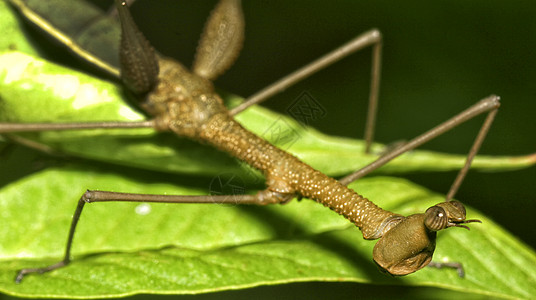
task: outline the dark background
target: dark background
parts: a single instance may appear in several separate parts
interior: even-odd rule
[[[480,153],[494,155],[518,155],[536,152],[536,123],[533,116],[536,111],[536,57],[532,54],[536,41],[535,7],[533,1],[406,1],[400,4],[393,1],[342,1],[273,0],[269,1],[243,1],[246,24],[246,41],[240,58],[232,69],[215,82],[218,87],[243,96],[247,96],[373,27],[381,29],[384,38],[382,78],[376,140],[385,143],[411,138],[438,124],[493,92],[501,96],[502,106]],[[326,116],[311,125],[328,134],[360,138],[363,130],[370,71],[370,50],[365,50],[332,66],[262,105],[283,112],[304,91],[309,92],[326,109]],[[502,173],[470,172],[456,198],[488,215],[526,243],[535,248],[536,241],[531,220],[536,209],[536,168]],[[133,13],[140,27],[161,53],[176,57],[187,65],[191,63],[199,35],[208,14],[216,1],[140,0],[133,7]],[[426,298],[436,289],[380,287],[346,283],[303,283],[205,295],[209,299],[222,297],[237,298],[284,296],[310,298],[342,297],[385,298],[392,296]],[[426,145],[422,148],[452,153],[466,153],[483,119],[481,117]],[[455,176],[454,172],[406,175],[409,179],[435,191],[445,193]],[[436,294],[437,298],[450,296],[442,292]]]

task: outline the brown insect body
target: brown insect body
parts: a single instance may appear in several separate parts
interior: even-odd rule
[[[281,150],[242,127],[229,113],[220,97],[214,91],[212,85],[209,81],[185,69],[181,64],[166,58],[159,58],[160,73],[156,87],[147,95],[142,106],[155,117],[158,123],[181,136],[185,136],[214,146],[262,171],[266,177],[268,189],[264,193],[263,198],[266,204],[281,202],[285,196],[300,196],[312,199],[321,203],[347,218],[362,230],[366,239],[378,239],[384,232],[378,228],[386,228],[385,224],[397,215],[382,209],[339,182],[314,169],[287,152]]]
[[[378,265],[394,275],[404,275],[417,271],[428,264],[435,248],[435,234],[424,226],[422,214],[406,217],[384,210],[338,181],[314,169],[289,153],[281,150],[242,127],[230,114],[208,79],[216,77],[221,68],[217,64],[199,63],[198,59],[206,57],[202,53],[207,46],[206,38],[214,39],[221,44],[241,43],[241,39],[225,42],[226,37],[214,32],[224,27],[213,19],[226,20],[219,14],[226,14],[224,4],[220,4],[213,13],[200,44],[201,55],[197,55],[194,70],[202,69],[201,76],[189,71],[181,64],[168,58],[158,57],[158,63],[160,71],[154,87],[143,98],[142,107],[154,116],[162,130],[171,130],[180,136],[187,137],[209,144],[247,163],[263,172],[266,178],[267,189],[258,193],[259,204],[283,203],[288,196],[299,196],[314,200],[342,215],[360,228],[365,239],[376,239],[387,236],[377,244],[374,253],[374,258]],[[123,79],[131,86],[133,81],[124,76],[134,67],[129,62],[136,59],[122,59]],[[149,61],[146,67],[138,65],[134,66],[137,73],[141,69],[154,69]],[[396,242],[401,241],[405,244],[409,239],[417,242],[404,247],[398,247]],[[123,39],[130,37],[143,38],[140,33],[123,34]],[[123,30],[137,30],[133,23],[127,26],[123,20]],[[239,6],[230,3],[235,1],[222,1],[234,9]],[[121,42],[127,45],[141,44],[144,42]],[[145,82],[150,80],[138,80],[142,82],[139,86],[147,86]],[[224,57],[225,68],[231,63]],[[201,69],[199,65],[212,65]],[[234,60],[235,55],[230,55],[228,59]],[[131,54],[122,52],[121,57]],[[238,45],[229,48],[239,49]],[[137,92],[141,89],[134,87]]]

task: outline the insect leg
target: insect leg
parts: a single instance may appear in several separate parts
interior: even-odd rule
[[[481,100],[472,106],[448,120],[415,138],[403,145],[394,149],[363,168],[341,179],[341,183],[348,184],[353,181],[366,175],[402,154],[419,146],[461,124],[484,112],[488,112],[488,116],[482,127],[466,161],[465,166],[460,170],[460,174],[453,185],[449,194],[454,194],[466,173],[487,132],[500,105],[499,98],[495,94]]]
[[[303,67],[284,77],[247,98],[245,102],[230,110],[231,115],[237,114],[250,106],[262,102],[302,80],[345,57],[357,51],[372,45],[372,58],[371,81],[369,99],[369,105],[365,130],[366,152],[370,152],[370,146],[373,140],[376,114],[379,93],[381,61],[382,37],[380,31],[375,28],[358,36],[352,40],[329,53]]]
[[[455,262],[448,263],[450,262],[442,263],[440,263],[432,261],[427,265],[427,267],[438,268],[436,269],[446,268],[455,269],[457,272],[459,277],[462,278],[465,276],[465,272],[461,263]]]
[[[0,133],[16,132],[20,132],[60,130],[73,130],[96,129],[107,129],[130,128],[152,128],[159,129],[158,122],[154,120],[146,120],[148,121],[116,122],[90,122],[68,123],[0,123]]]
[[[498,106],[496,108],[490,111],[487,116],[486,119],[481,127],[477,136],[467,156],[466,161],[463,168],[459,171],[457,176],[447,194],[445,201],[450,201],[454,196],[458,190],[470,167],[473,159],[476,155],[485,138],[498,111]]]
[[[57,154],[53,149],[43,144],[16,135],[12,135],[8,133],[25,132],[52,131],[73,130],[102,129],[136,128],[152,128],[159,131],[167,131],[168,129],[164,123],[156,119],[151,120],[124,122],[117,121],[99,122],[58,123],[0,123],[0,136],[3,132],[8,134],[4,136],[17,143],[36,150],[51,154]]]
[[[284,203],[287,199],[286,195],[281,194],[267,190],[260,191],[254,195],[218,195],[196,196],[170,195],[138,194],[87,190],[81,197],[78,202],[76,209],[73,215],[67,240],[63,260],[48,266],[40,268],[27,268],[19,271],[15,279],[15,283],[20,283],[27,274],[38,273],[42,274],[48,272],[67,266],[71,261],[71,249],[77,225],[84,207],[86,203],[101,202],[140,202],[163,203],[194,203],[217,204],[238,204],[261,205]]]

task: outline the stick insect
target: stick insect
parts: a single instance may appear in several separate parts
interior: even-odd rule
[[[252,96],[242,105],[227,111],[210,83],[233,63],[241,46],[243,34],[243,23],[239,0],[222,0],[211,15],[202,38],[192,73],[176,62],[157,54],[137,29],[130,16],[124,2],[116,1],[122,25],[121,54],[121,77],[126,86],[140,104],[154,119],[142,122],[120,123],[116,122],[57,124],[1,124],[1,132],[53,130],[70,130],[94,128],[129,128],[144,127],[155,128],[161,131],[171,131],[179,135],[210,144],[248,163],[263,172],[266,177],[267,189],[256,194],[231,198],[232,203],[260,205],[286,203],[295,197],[312,199],[344,216],[360,228],[365,239],[381,239],[376,245],[373,254],[375,263],[383,270],[393,275],[405,275],[416,271],[430,264],[435,246],[436,231],[450,227],[469,228],[463,224],[479,221],[465,218],[465,209],[461,203],[452,199],[462,181],[488,130],[499,106],[499,97],[491,95],[444,123],[384,155],[368,166],[338,181],[315,170],[291,155],[273,146],[241,127],[232,117],[249,106],[262,101],[322,68],[362,48],[372,47],[373,56],[369,114],[366,133],[367,145],[372,142],[375,111],[378,95],[381,52],[381,34],[376,30],[368,31],[345,45]],[[418,146],[469,119],[486,111],[488,115],[468,156],[467,162],[460,172],[447,196],[446,201],[431,207],[424,213],[405,217],[382,209],[345,186],[349,183],[367,174],[401,154]],[[15,280],[19,283],[27,274],[50,272],[71,263],[70,252],[78,220],[86,203],[113,201],[178,203],[229,203],[230,197],[196,196],[145,195],[100,191],[87,191],[80,199],[74,215],[63,260],[47,267],[22,269]]]

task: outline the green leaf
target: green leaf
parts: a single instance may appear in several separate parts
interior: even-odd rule
[[[473,209],[468,210],[468,217],[481,219],[484,223],[471,226],[473,230],[452,229],[439,233],[438,246],[434,258],[438,261],[462,261],[467,273],[466,278],[459,278],[454,270],[426,269],[402,278],[391,278],[379,273],[370,259],[374,242],[363,240],[359,230],[325,208],[309,200],[295,201],[283,206],[251,207],[225,205],[97,203],[86,206],[78,228],[73,250],[74,262],[68,267],[42,275],[29,275],[19,286],[13,283],[17,269],[47,265],[60,259],[76,200],[86,188],[149,193],[198,194],[206,193],[206,189],[196,189],[158,183],[138,177],[136,173],[128,175],[104,169],[92,168],[85,165],[72,165],[59,168],[50,168],[12,183],[0,191],[0,218],[5,221],[0,232],[0,291],[13,295],[31,297],[97,298],[129,295],[138,293],[173,294],[195,293],[301,281],[349,281],[373,283],[436,286],[471,293],[499,297],[528,298],[536,292],[533,282],[536,278],[536,256],[534,252],[512,237],[493,222]],[[441,201],[443,197],[402,179],[387,177],[364,179],[351,187],[376,200],[381,207],[405,214],[422,211],[427,207]]]

